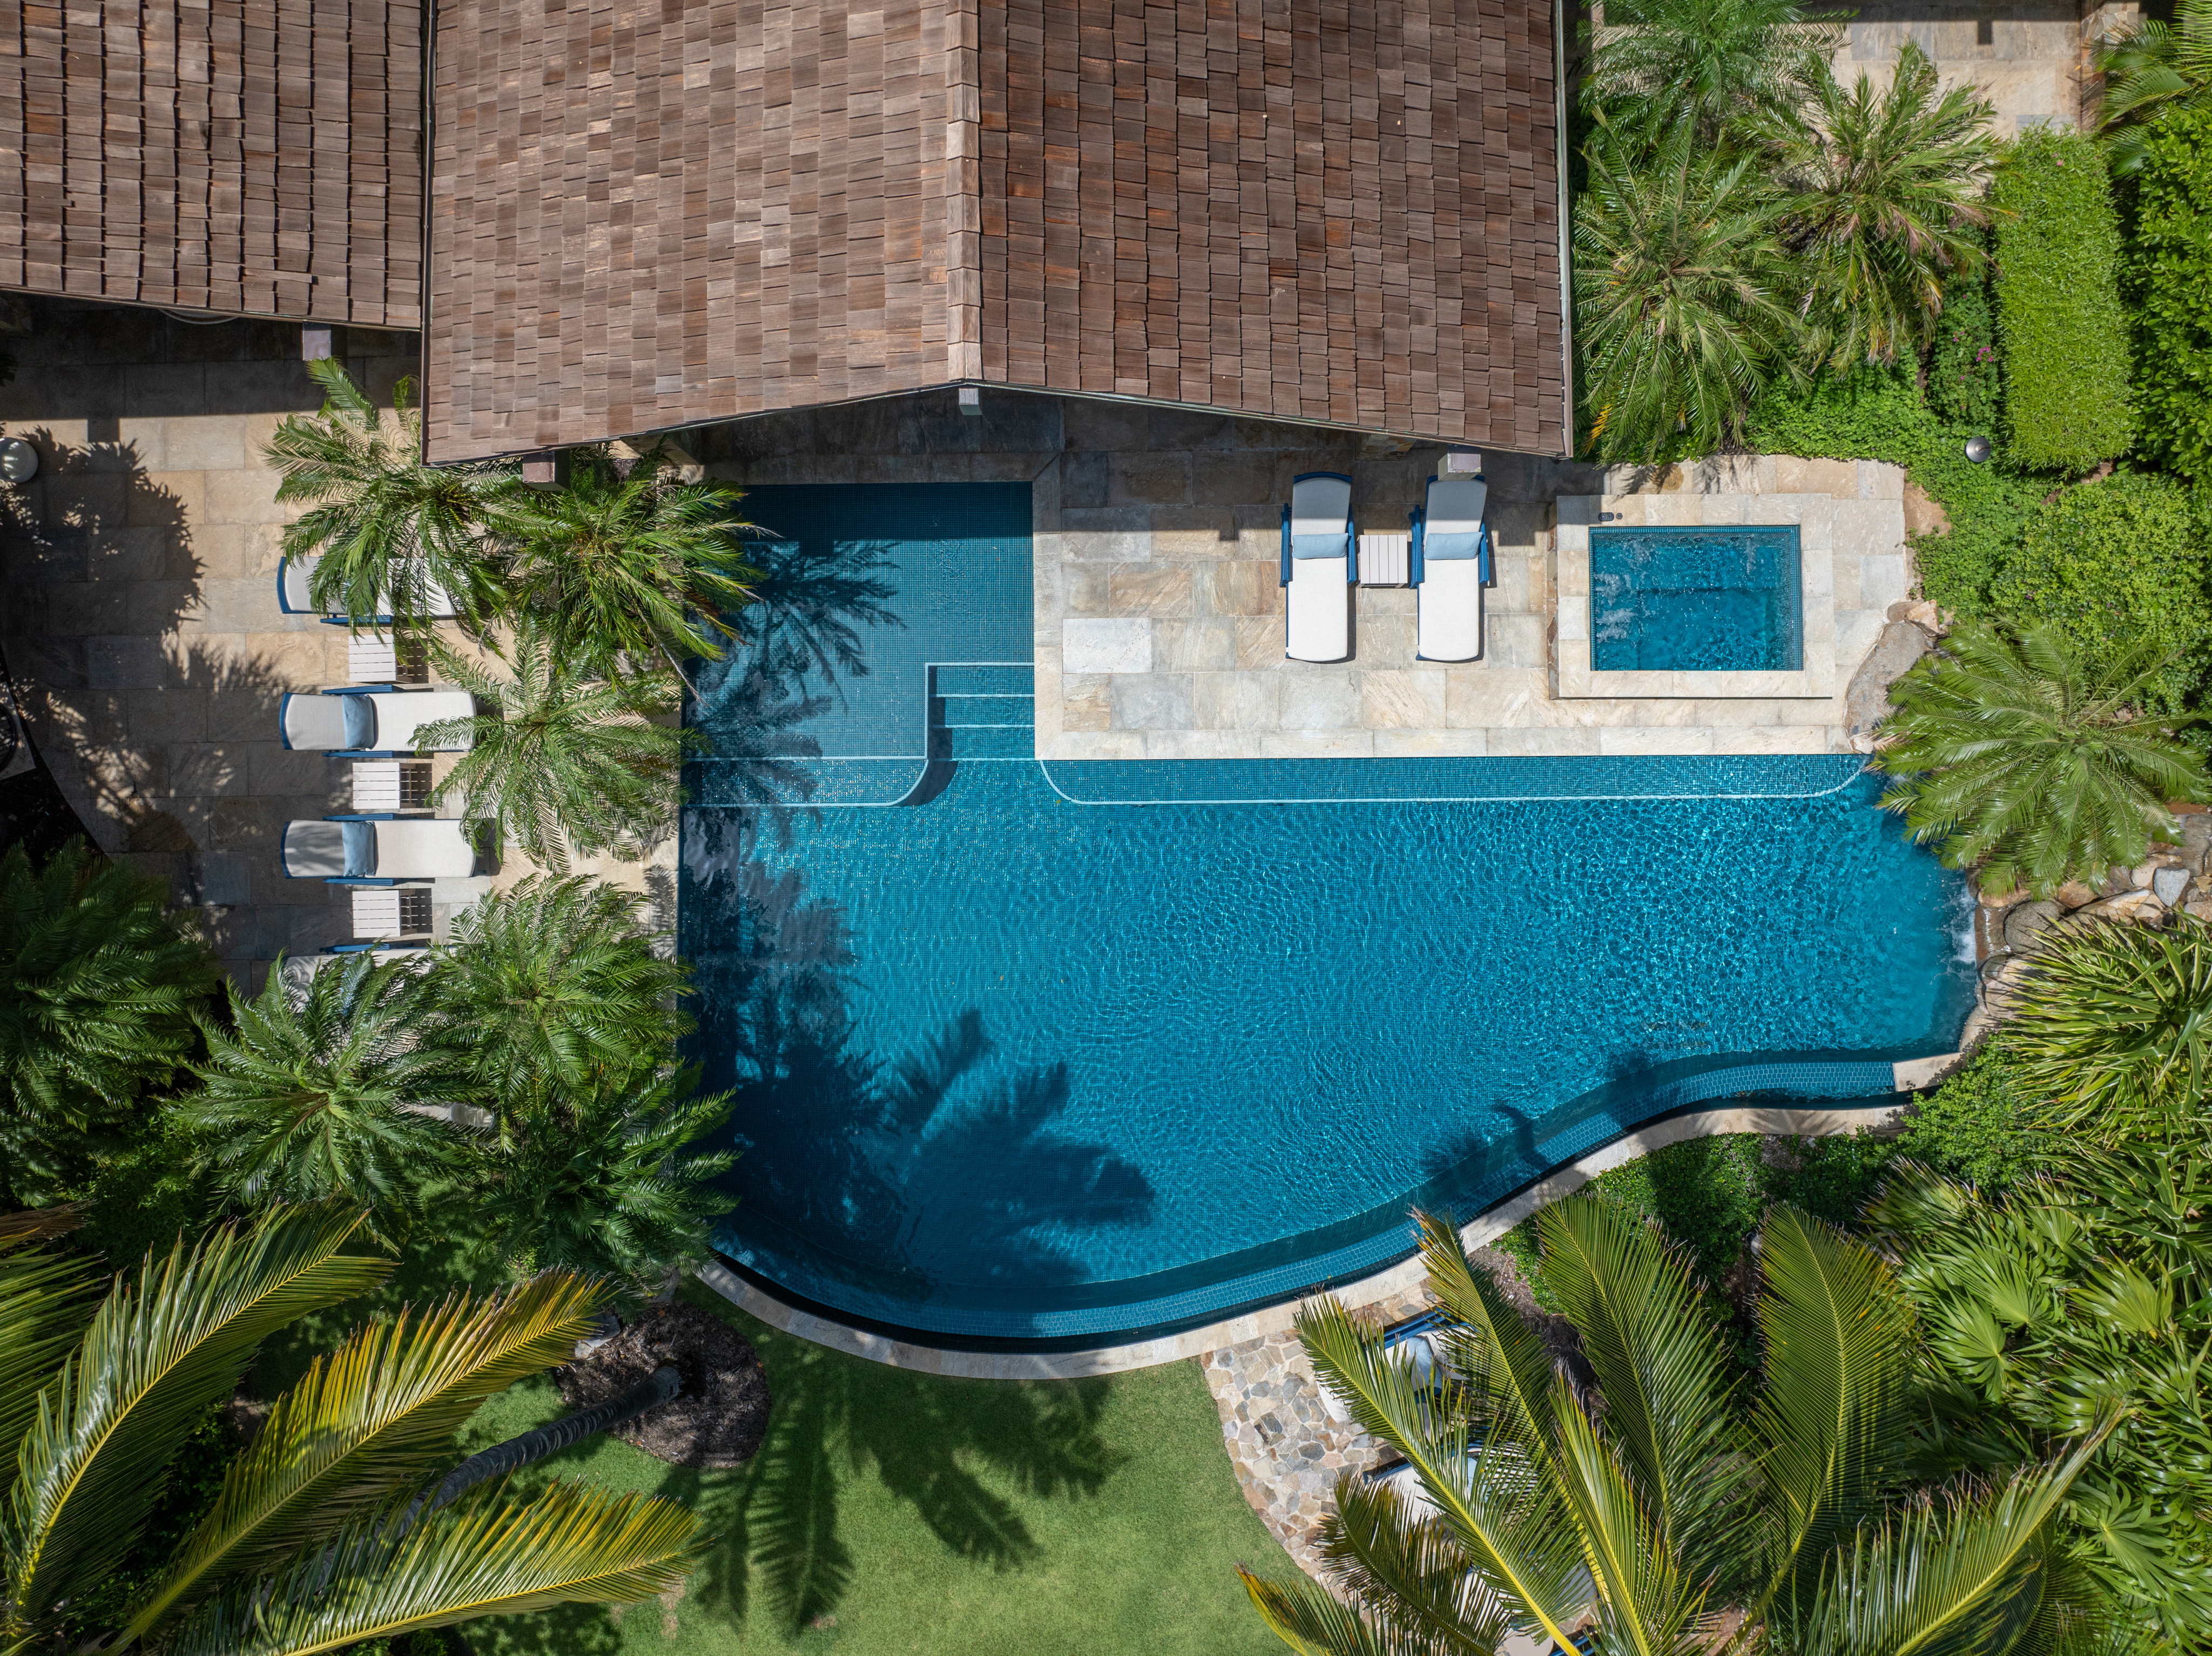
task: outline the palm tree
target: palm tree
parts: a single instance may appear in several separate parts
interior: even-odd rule
[[[649,1293],[708,1253],[709,1222],[735,1204],[711,1182],[736,1160],[730,1150],[688,1153],[686,1148],[727,1119],[731,1095],[696,1095],[696,1069],[668,1067],[649,1075],[619,1080],[608,1077],[583,1090],[543,1084],[502,1112],[502,1133],[480,1149],[471,1172],[468,1203],[474,1234],[520,1272],[555,1268],[618,1277]]]
[[[12,1349],[0,1362],[5,1419],[25,1422],[4,1456],[14,1482],[0,1517],[0,1643],[10,1651],[152,1643],[171,1656],[303,1656],[477,1618],[575,1602],[628,1603],[673,1589],[698,1559],[696,1521],[676,1503],[562,1486],[526,1500],[492,1484],[439,1510],[402,1516],[402,1507],[447,1456],[452,1436],[486,1398],[565,1357],[605,1301],[600,1285],[570,1275],[544,1275],[489,1302],[462,1297],[360,1331],[276,1400],[254,1445],[229,1465],[213,1507],[161,1565],[135,1586],[114,1575],[161,1501],[171,1464],[212,1406],[231,1396],[263,1342],[287,1325],[379,1285],[392,1270],[387,1260],[343,1251],[357,1221],[328,1210],[294,1210],[176,1248],[118,1283],[94,1307],[40,1254],[0,1254],[0,1324],[43,1314],[50,1333],[34,1358]]]
[[[1941,310],[1946,279],[1978,268],[1984,257],[1976,231],[1989,217],[1979,203],[1995,153],[1990,130],[1995,107],[1969,83],[1940,93],[1936,69],[1915,42],[1905,42],[1888,88],[1878,94],[1863,72],[1847,93],[1824,61],[1812,83],[1811,121],[1785,135],[1780,148],[1793,192],[1789,209],[1789,240],[1808,267],[1807,293],[1802,303],[1814,354],[1840,369],[1861,361],[1888,362],[1923,347]]]
[[[2093,1142],[2163,1137],[2200,1123],[2212,1091],[2212,928],[2192,916],[2177,915],[2166,927],[2075,923],[2053,929],[2026,977],[2006,996],[2005,1049],[2032,1125]]]
[[[307,365],[326,399],[317,416],[288,416],[263,449],[264,459],[282,475],[276,499],[315,504],[284,532],[283,548],[288,561],[322,555],[309,579],[313,601],[331,612],[363,617],[389,614],[403,623],[427,618],[429,585],[441,587],[463,618],[478,624],[497,609],[500,595],[482,537],[499,500],[520,485],[512,467],[495,464],[427,465],[422,459],[422,417],[410,403],[411,381],[403,379],[394,390],[394,421],[389,424],[333,358]]]
[[[2145,695],[2168,664],[2154,640],[2110,655],[2082,647],[2047,622],[2011,634],[1992,625],[1965,624],[1890,688],[1893,713],[1884,722],[1873,766],[1896,778],[1880,803],[1903,816],[1912,840],[1934,846],[1948,867],[1978,866],[1984,888],[1996,892],[2022,885],[2040,896],[2073,877],[2100,878],[2112,865],[2140,863],[2154,829],[2169,838],[2179,831],[2165,802],[2201,797],[2209,784],[2203,755],[2142,712]]]
[[[216,973],[204,951],[165,913],[160,885],[94,854],[79,840],[34,870],[21,844],[0,856],[0,1173],[17,1204],[49,1201],[86,1177],[96,1155],[117,1146],[135,1121],[140,1089],[167,1081],[196,1040],[193,1011],[215,985]]]
[[[2169,108],[2201,106],[2212,100],[2212,0],[2177,0],[2173,23],[2148,18],[2100,52],[2097,68],[2105,81],[2097,123],[2112,173],[2121,174],[2139,170],[2146,161],[2144,144],[2149,123]]]
[[[1571,1648],[1587,1625],[1599,1650],[1669,1656],[1776,1648],[1806,1656],[1898,1656],[1969,1648],[1999,1656],[2063,1623],[2071,1579],[2053,1561],[2052,1515],[2110,1425],[2097,1422],[2063,1461],[2035,1465],[1996,1488],[1963,1484],[1921,1500],[1899,1501],[1916,1422],[1916,1330],[1887,1269],[1869,1250],[1784,1207],[1771,1212],[1760,1239],[1761,1372],[1741,1382],[1684,1256],[1632,1215],[1587,1194],[1547,1208],[1540,1219],[1545,1279],[1580,1338],[1585,1382],[1564,1371],[1494,1281],[1470,1266],[1449,1221],[1419,1221],[1431,1289],[1451,1319],[1440,1384],[1429,1385],[1333,1299],[1302,1309],[1298,1332],[1319,1374],[1363,1428],[1406,1461],[1413,1495],[1351,1475],[1340,1480],[1323,1547],[1340,1599],[1311,1581],[1244,1580],[1261,1615],[1288,1645],[1311,1656],[1411,1652],[1492,1656],[1510,1635]]]
[[[540,616],[563,653],[576,652],[601,673],[611,673],[623,658],[661,658],[682,676],[686,659],[720,658],[724,640],[737,636],[725,618],[753,600],[738,537],[752,529],[735,514],[741,492],[724,485],[675,482],[658,450],[638,461],[624,476],[605,449],[569,450],[570,482],[566,488],[514,496],[501,513],[500,531],[510,548],[507,574],[519,605]]]
[[[587,880],[532,877],[505,893],[493,893],[455,919],[432,973],[434,1019],[425,1038],[452,1053],[468,1077],[474,1098],[497,1113],[547,1085],[584,1095],[672,1064],[677,1041],[694,1026],[678,1003],[691,993],[687,966],[659,952],[638,922],[642,897]]]
[[[200,1168],[228,1197],[252,1208],[340,1198],[368,1204],[386,1236],[401,1234],[425,1189],[452,1168],[458,1145],[453,1128],[429,1113],[453,1097],[458,1088],[452,1059],[417,1039],[428,984],[415,967],[360,954],[313,971],[295,986],[279,959],[258,998],[228,992],[235,1035],[204,1022],[210,1060],[194,1070],[205,1086],[179,1102],[179,1119],[198,1137]]]
[[[496,821],[502,834],[542,866],[566,874],[570,855],[618,847],[634,855],[639,844],[672,828],[679,798],[678,778],[684,756],[704,747],[704,738],[671,722],[678,695],[673,676],[656,671],[607,679],[602,661],[562,644],[538,616],[526,614],[519,621],[505,657],[513,676],[498,676],[435,640],[432,646],[442,675],[495,711],[425,726],[417,737],[427,747],[469,743],[431,796],[434,804],[461,797],[473,816]]]
[[[1649,460],[1678,441],[1705,452],[1735,436],[1753,401],[1774,371],[1793,372],[1798,327],[1790,303],[1792,281],[1778,234],[1780,209],[1751,156],[1718,162],[1699,150],[1684,124],[1648,159],[1638,156],[1602,124],[1589,151],[1589,187],[1577,201],[1574,220],[1576,319],[1583,354],[1583,397],[1598,412],[1591,436],[1601,458]]]
[[[1794,121],[1807,85],[1841,40],[1842,30],[1834,23],[1806,21],[1796,0],[1613,0],[1606,7],[1606,27],[1595,44],[1584,85],[1586,100],[1601,107],[1621,128],[1637,130],[1654,143],[1677,127],[1687,127],[1701,146],[1710,147],[1726,135],[1747,139]]]

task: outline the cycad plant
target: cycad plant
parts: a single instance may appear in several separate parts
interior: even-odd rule
[[[463,1297],[361,1331],[276,1400],[253,1446],[229,1465],[212,1508],[142,1584],[116,1576],[163,1498],[172,1464],[209,1410],[231,1397],[262,1343],[287,1325],[379,1285],[392,1269],[386,1260],[344,1251],[356,1222],[327,1210],[292,1210],[149,1260],[94,1304],[43,1254],[17,1247],[0,1255],[0,1325],[43,1318],[40,1344],[0,1358],[0,1418],[16,1429],[3,1460],[13,1478],[0,1518],[0,1646],[15,1652],[146,1645],[172,1656],[304,1656],[477,1618],[571,1603],[628,1603],[674,1589],[697,1560],[701,1543],[691,1515],[672,1502],[561,1486],[526,1500],[493,1483],[436,1510],[409,1507],[450,1456],[452,1436],[487,1397],[566,1356],[605,1301],[599,1284],[549,1274],[488,1302]]]
[[[536,614],[562,653],[605,676],[647,661],[663,661],[681,676],[687,660],[718,658],[735,631],[726,619],[752,601],[740,537],[751,531],[736,513],[740,492],[726,485],[678,482],[658,451],[641,458],[624,476],[605,449],[569,450],[569,482],[564,488],[516,494],[501,514],[501,531],[509,550],[507,573],[518,607]]]
[[[480,624],[501,603],[495,567],[486,555],[484,534],[497,502],[520,485],[513,467],[489,464],[429,465],[422,460],[422,415],[410,403],[411,381],[401,379],[394,392],[394,420],[388,423],[334,358],[307,365],[326,398],[318,416],[286,417],[264,447],[264,458],[280,475],[277,500],[312,502],[310,509],[283,532],[283,552],[288,561],[321,555],[308,583],[313,601],[330,612],[362,617],[390,614],[400,623],[420,622],[428,616],[430,585],[443,589],[463,619]]]
[[[1756,142],[1759,134],[1794,119],[1808,84],[1841,39],[1841,27],[1832,22],[1808,22],[1796,0],[1612,0],[1590,58],[1583,94],[1619,124],[1656,141],[1679,128],[1686,128],[1702,147],[1711,148],[1729,137]]]
[[[673,1063],[677,1041],[694,1027],[680,1002],[692,993],[688,968],[659,948],[641,924],[641,896],[586,879],[532,877],[506,892],[492,894],[455,919],[433,970],[434,1014],[424,1037],[449,1052],[479,1103],[496,1113],[548,1086],[585,1095]]]
[[[2177,0],[2172,23],[2147,18],[2100,52],[2097,67],[2104,80],[2097,124],[2112,171],[2117,174],[2138,171],[2145,162],[2147,127],[2157,116],[2175,106],[2199,107],[2212,102],[2212,0]]]
[[[2068,1495],[2059,1531],[2068,1557],[2102,1585],[2155,1649],[2203,1650],[2212,1635],[2212,1406],[2200,1374],[2212,1328],[2212,1234],[2201,1216],[2212,1206],[2212,1161],[2200,1142],[2134,1149],[2115,1155],[2065,1155],[2063,1137],[2049,1139],[2063,1158],[2063,1177],[2023,1180],[2000,1200],[1910,1165],[1899,1167],[1868,1213],[1925,1325],[1933,1375],[1934,1459],[1990,1474],[2033,1465],[2051,1441],[2079,1435],[2101,1411],[2119,1413],[2118,1427]]]
[[[566,874],[571,851],[586,855],[613,848],[635,856],[642,842],[668,831],[674,825],[682,759],[703,746],[703,738],[673,722],[678,688],[673,676],[656,670],[609,677],[605,660],[563,643],[539,616],[526,614],[518,622],[503,659],[511,673],[499,675],[436,640],[432,646],[442,676],[493,711],[424,726],[416,739],[427,748],[468,743],[432,795],[433,803],[461,798],[472,817],[495,821],[501,834],[543,867]]]
[[[2006,997],[2005,1046],[2032,1125],[2062,1134],[2066,1142],[2111,1143],[2127,1139],[2157,1139],[2199,1129],[2212,1096],[2212,925],[2184,913],[2160,929],[2128,924],[2075,922],[2053,929],[2025,977]]]
[[[1451,1319],[1438,1376],[1424,1379],[1333,1300],[1302,1311],[1298,1332],[1323,1382],[1347,1404],[1357,1422],[1407,1464],[1408,1493],[1352,1475],[1340,1480],[1323,1549],[1340,1598],[1312,1581],[1245,1581],[1261,1614],[1288,1645],[1311,1656],[1494,1656],[1508,1638],[1661,1656],[1776,1649],[1811,1656],[2045,1649],[2087,1605],[2057,1558],[2054,1514],[2109,1425],[2096,1418],[2071,1452],[2003,1480],[1911,1495],[1905,1462],[1917,1429],[1916,1327],[1887,1269],[1869,1250],[1786,1208],[1771,1211],[1760,1240],[1760,1372],[1742,1380],[1684,1258],[1650,1228],[1610,1204],[1583,1195],[1547,1209],[1540,1221],[1544,1277],[1579,1338],[1585,1377],[1565,1371],[1488,1274],[1472,1269],[1449,1222],[1420,1222],[1431,1289]]]
[[[1873,766],[1895,778],[1880,803],[1904,817],[1911,839],[1934,846],[1948,867],[1978,867],[1984,889],[1998,892],[2022,886],[2040,896],[2075,877],[2101,878],[2110,866],[2140,863],[2154,830],[2165,836],[2179,832],[2166,802],[2202,797],[2209,783],[2202,754],[2173,736],[2171,720],[2145,716],[2144,699],[2168,664],[2155,642],[2108,654],[2081,646],[2047,622],[2011,634],[1994,625],[1962,625],[1890,688],[1893,713],[1882,724]]]
[[[401,1236],[424,1195],[453,1168],[459,1143],[449,1121],[432,1113],[457,1093],[451,1058],[419,1040],[428,986],[419,968],[362,952],[295,977],[279,959],[257,998],[230,991],[233,1033],[207,1022],[208,1061],[195,1069],[204,1086],[179,1101],[179,1113],[200,1148],[199,1165],[222,1194],[247,1208],[337,1199],[368,1205],[380,1234]]]
[[[507,1103],[499,1135],[483,1141],[472,1159],[468,1203],[473,1237],[520,1272],[556,1268],[614,1277],[644,1292],[658,1290],[708,1253],[710,1222],[734,1204],[713,1182],[735,1161],[732,1152],[689,1148],[727,1118],[730,1095],[700,1095],[696,1069],[671,1065],[622,1081],[608,1077],[583,1089],[546,1084]]]
[[[1807,120],[1784,130],[1779,146],[1790,191],[1786,236],[1804,266],[1805,294],[1800,302],[1813,355],[1838,368],[1917,353],[1929,337],[1951,276],[1977,270],[1984,258],[1978,230],[1988,219],[1980,202],[1993,159],[1993,106],[1969,83],[1942,92],[1936,68],[1916,43],[1906,41],[1887,88],[1878,93],[1863,72],[1847,92],[1824,61],[1812,81]]]
[[[118,1145],[135,1119],[141,1089],[166,1082],[190,1054],[197,1039],[193,1014],[216,985],[216,973],[207,955],[165,912],[160,887],[132,870],[100,858],[79,840],[35,869],[20,843],[0,858],[0,1154],[7,1191],[18,1204],[52,1201],[88,1174],[95,1155]]]
[[[1600,458],[1651,461],[1678,443],[1702,453],[1736,438],[1753,401],[1776,372],[1792,373],[1799,329],[1791,305],[1793,280],[1778,236],[1780,208],[1751,155],[1720,161],[1701,148],[1684,124],[1647,159],[1602,124],[1589,149],[1589,185],[1576,203],[1574,220],[1576,330],[1583,356],[1583,398],[1595,412],[1591,436]]]

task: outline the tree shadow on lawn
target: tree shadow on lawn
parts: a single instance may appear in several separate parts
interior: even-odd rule
[[[690,1507],[713,1539],[705,1562],[685,1586],[683,1599],[739,1630],[758,1612],[786,1640],[822,1630],[845,1597],[861,1562],[841,1520],[847,1491],[872,1476],[957,1557],[1004,1570],[1017,1569],[1042,1552],[1015,1503],[991,1486],[1010,1483],[1024,1495],[1066,1501],[1094,1496],[1127,1459],[1099,1429],[1114,1382],[1103,1378],[1071,1382],[1000,1382],[954,1380],[878,1365],[743,1322],[768,1366],[773,1406],[768,1437],[755,1459],[734,1472],[698,1472],[623,1456],[625,1465],[649,1474],[635,1486]],[[504,1656],[561,1656],[616,1649],[621,1635],[605,1611],[574,1608],[472,1624],[471,1648]],[[543,1464],[533,1477],[574,1477],[600,1446],[590,1442]],[[696,1285],[684,1290],[699,1306],[726,1316],[726,1304]],[[653,1606],[637,1605],[625,1614],[653,1616]]]

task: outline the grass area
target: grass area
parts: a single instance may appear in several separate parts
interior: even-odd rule
[[[890,1369],[777,1333],[696,1284],[691,1297],[737,1326],[762,1354],[773,1398],[769,1440],[747,1467],[726,1473],[684,1472],[605,1437],[541,1464],[526,1478],[571,1477],[680,1499],[702,1514],[716,1538],[708,1560],[676,1603],[488,1620],[464,1629],[468,1647],[483,1656],[708,1656],[708,1653],[789,1649],[851,1656],[1049,1656],[1058,1652],[1261,1656],[1282,1648],[1253,1613],[1232,1568],[1242,1560],[1267,1570],[1290,1566],[1237,1488],[1203,1377],[1193,1362],[1080,1382],[1009,1383],[945,1379]],[[551,1382],[539,1378],[492,1400],[471,1424],[462,1447],[472,1453],[562,1412]],[[358,1301],[301,1340],[272,1351],[256,1380],[263,1386],[290,1379],[308,1353],[363,1313]],[[405,1289],[437,1291],[437,1267],[419,1261],[404,1274]]]

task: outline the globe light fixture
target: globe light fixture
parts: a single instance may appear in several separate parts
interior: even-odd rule
[[[0,440],[0,482],[13,484],[27,482],[37,475],[40,462],[36,449],[24,439],[10,437]]]
[[[1992,452],[1992,445],[1986,436],[1976,435],[1968,439],[1964,446],[1964,453],[1969,461],[1978,464],[1988,461]]]

